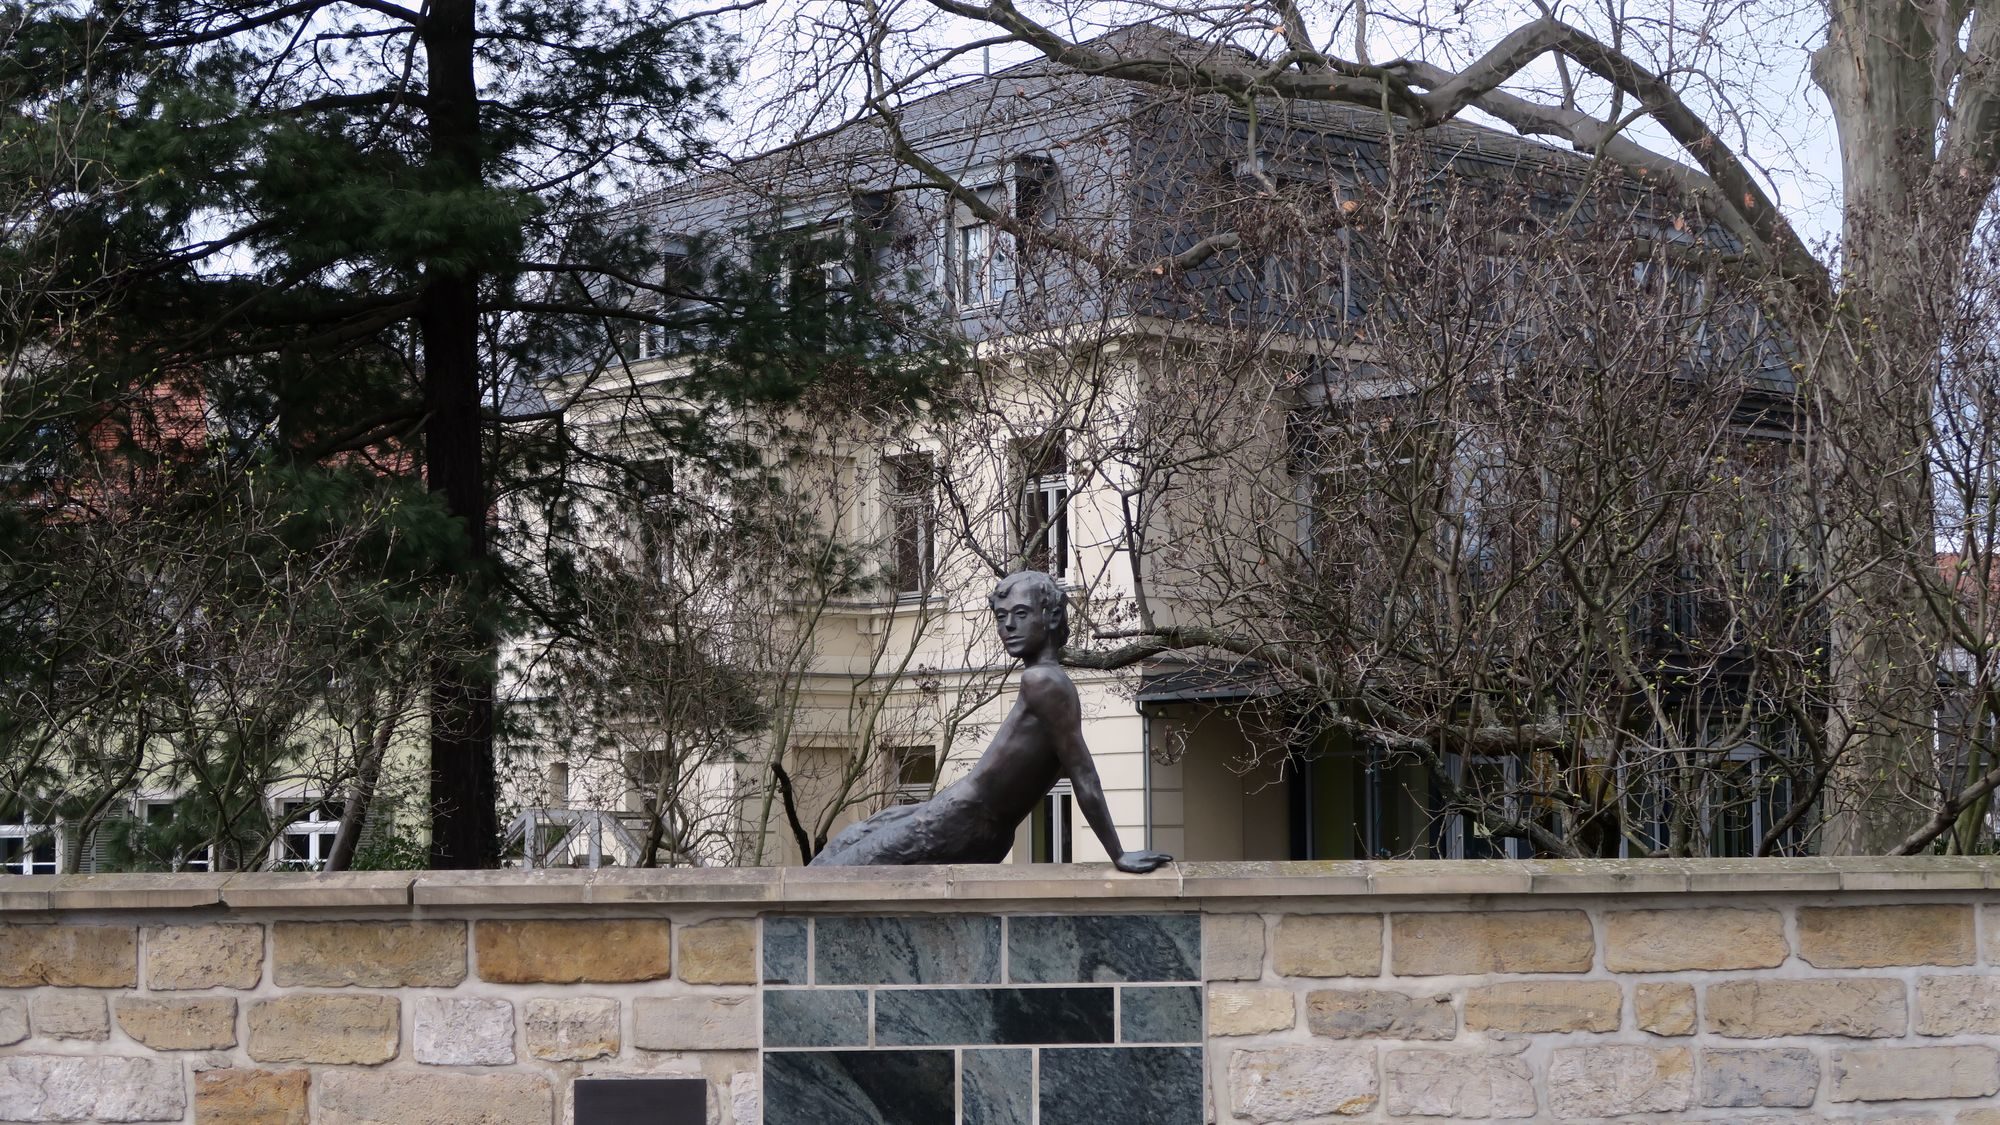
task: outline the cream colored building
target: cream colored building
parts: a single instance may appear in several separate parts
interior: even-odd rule
[[[861,584],[836,592],[766,570],[748,580],[769,607],[763,682],[776,703],[761,730],[707,766],[688,801],[734,827],[687,862],[794,863],[815,841],[895,800],[918,800],[970,769],[1014,698],[1014,671],[993,637],[986,597],[998,576],[1028,564],[1051,570],[1071,592],[1072,642],[1087,737],[1122,843],[1198,860],[1494,855],[1452,818],[1431,816],[1427,781],[1269,708],[1271,677],[1253,661],[1164,646],[1107,671],[1092,667],[1144,626],[1199,625],[1186,607],[1227,601],[1214,550],[1254,567],[1258,552],[1299,548],[1306,517],[1286,459],[1288,419],[1315,395],[1312,363],[1348,353],[1319,340],[1310,360],[1280,301],[1291,282],[1251,257],[1224,260],[1205,290],[1272,315],[1273,323],[1246,334],[1151,286],[1143,270],[1107,283],[1104,261],[1156,261],[1184,250],[1201,232],[1174,228],[1174,172],[1162,172],[1164,136],[1191,162],[1212,161],[1208,136],[1231,121],[1191,111],[1171,120],[1137,88],[1027,66],[975,80],[905,106],[899,136],[959,184],[949,193],[895,158],[895,138],[865,122],[701,176],[633,205],[631,215],[670,247],[707,241],[744,257],[780,245],[772,283],[790,293],[891,285],[967,347],[955,411],[938,404],[759,419],[775,472],[826,538],[859,559]],[[639,338],[616,361],[615,392],[576,411],[619,442],[639,399],[673,410],[673,382],[687,361]],[[516,803],[636,809],[629,770],[561,762],[559,794],[542,773],[515,784]],[[1020,831],[1014,861],[1103,859],[1104,850],[1062,787]],[[1380,139],[1380,121],[1333,110],[1287,143],[1346,151]],[[809,842],[801,849],[786,810],[786,790]]]

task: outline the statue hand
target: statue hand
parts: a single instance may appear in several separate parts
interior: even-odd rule
[[[1115,862],[1116,868],[1121,871],[1136,874],[1150,872],[1172,861],[1172,857],[1164,852],[1146,850],[1131,850],[1123,853]]]

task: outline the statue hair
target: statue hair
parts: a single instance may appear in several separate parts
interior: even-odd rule
[[[989,598],[989,605],[997,610],[999,603],[1018,587],[1024,587],[1023,592],[1029,595],[1033,604],[1046,613],[1050,643],[1059,651],[1066,645],[1069,635],[1066,607],[1066,596],[1060,585],[1049,575],[1041,571],[1024,570],[1012,573],[1001,580]]]

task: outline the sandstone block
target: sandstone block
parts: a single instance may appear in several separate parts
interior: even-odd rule
[[[1909,1023],[1903,982],[1884,978],[1841,978],[1814,980],[1729,979],[1706,987],[1706,1023],[1709,1030],[1729,1038],[1754,1038],[1818,1034],[1867,1039],[1904,1035]]]
[[[1591,920],[1580,910],[1396,914],[1391,916],[1392,973],[1412,976],[1499,973],[1539,973],[1588,972],[1594,960],[1595,946]]]
[[[12,1045],[26,1039],[30,1033],[28,1007],[24,998],[17,996],[0,996],[0,1046]]]
[[[1212,985],[1208,989],[1207,1024],[1208,1034],[1218,1036],[1253,1035],[1292,1030],[1296,1023],[1295,995],[1290,989],[1244,986]]]
[[[1599,1117],[1650,1112],[1678,1111],[1689,1107],[1693,1099],[1694,1072],[1692,1052],[1685,1048],[1610,1045],[1555,1048],[1547,1073],[1550,1110],[1558,1117]]]
[[[128,988],[137,986],[137,930],[133,927],[72,925],[0,924],[0,949],[6,952],[0,959],[0,988],[23,988],[44,985],[101,988]]]
[[[652,998],[635,999],[633,1044],[640,1049],[666,1051],[748,1049],[758,1047],[758,1007],[751,993],[735,995]]]
[[[1619,983],[1611,981],[1510,981],[1468,989],[1465,1014],[1467,1029],[1503,1032],[1610,1032],[1618,1030],[1621,1022],[1622,992]]]
[[[1917,1029],[1919,1034],[1934,1036],[1963,1034],[1982,1035],[2000,1034],[2000,979],[1986,973],[1922,977],[1917,984]]]
[[[1918,965],[1956,966],[1973,964],[1975,947],[1973,908],[1969,905],[1925,904],[1819,908],[1800,907],[1797,914],[1800,957],[1818,968],[1859,968]]]
[[[123,1122],[182,1121],[186,1106],[181,1065],[177,1060],[115,1056],[62,1056],[18,1055],[0,1057],[0,1122],[68,1122],[91,1121]]]
[[[339,1069],[320,1072],[313,1083],[314,1125],[546,1125],[554,1116],[554,1095],[548,1079],[537,1075],[507,1073],[477,1074]]]
[[[1953,1120],[1954,1125],[2000,1125],[2000,1108],[1961,1111]]]
[[[308,1125],[308,1072],[303,1069],[272,1071],[243,1068],[226,1068],[196,1072],[195,1078],[195,1117],[198,1125]]]
[[[420,997],[414,1001],[412,1024],[412,1055],[420,1064],[508,1066],[515,1062],[513,1004],[507,1000],[470,998]]]
[[[1777,910],[1716,908],[1618,911],[1605,914],[1607,968],[1621,972],[1657,972],[1769,968],[1781,965],[1788,955],[1783,916]]]
[[[1387,1038],[1413,1040],[1450,1040],[1457,1032],[1457,1014],[1450,995],[1418,996],[1390,990],[1363,989],[1317,990],[1307,993],[1306,1010],[1307,1027],[1312,1034],[1333,1038]]]
[[[1715,1049],[1702,1051],[1701,1105],[1713,1107],[1810,1107],[1816,1099],[1820,1077],[1819,1059],[1813,1051],[1800,1048],[1777,1049]]]
[[[102,993],[62,991],[34,994],[30,1000],[31,1023],[35,1034],[45,1039],[104,1040],[109,1037],[110,1023],[106,999]]]
[[[524,1006],[524,1023],[528,1052],[535,1057],[552,1061],[581,1061],[617,1055],[621,1041],[618,1000],[609,998],[583,997],[529,999]]]
[[[628,920],[535,920],[513,921],[481,920],[476,924],[474,941],[480,979],[502,983],[612,983],[665,979],[670,973],[669,923],[663,919],[632,919]]]
[[[1383,919],[1377,914],[1333,914],[1311,915],[1290,914],[1279,917],[1274,954],[1276,971],[1283,976],[1318,977],[1377,976],[1382,968]]]
[[[1990,1097],[2000,1093],[2000,1051],[1991,1047],[1967,1045],[1900,1048],[1881,1047],[1840,1049],[1831,1053],[1832,1101],[1840,1102]]]
[[[1407,1049],[1387,1051],[1384,1062],[1385,1100],[1389,1115],[1446,1117],[1456,1119],[1525,1118],[1535,1116],[1536,1104],[1532,1068],[1518,1053],[1441,1049]]]
[[[253,1002],[249,1011],[248,1055],[260,1062],[349,1063],[370,1064],[388,1061],[396,1056],[400,1039],[400,1013],[398,999],[391,995],[302,993]]]
[[[160,998],[124,996],[116,1002],[116,1021],[126,1035],[154,1050],[220,1050],[236,1046],[236,1000],[228,997],[189,998]]]
[[[1692,1034],[1696,1024],[1696,996],[1692,985],[1676,982],[1645,982],[1634,987],[1635,1022],[1639,1029],[1655,1035],[1678,1036]]]
[[[1262,977],[1266,948],[1265,922],[1262,914],[1205,914],[1202,918],[1202,968],[1206,980],[1254,980]]]
[[[1357,1116],[1372,1111],[1380,1098],[1374,1047],[1328,1046],[1234,1051],[1229,1066],[1230,1101],[1233,1114],[1252,1122],[1285,1122],[1333,1116]]]
[[[248,989],[256,987],[262,976],[265,947],[264,928],[260,925],[212,924],[204,925],[177,925],[146,927],[144,933],[146,987],[151,990],[183,990],[217,988]]]
[[[717,920],[680,928],[678,934],[679,947],[676,962],[681,980],[697,984],[753,984],[758,982],[756,950],[757,923],[753,918]]]
[[[300,987],[453,987],[466,978],[467,945],[464,921],[277,922],[273,924],[273,979],[278,985]]]

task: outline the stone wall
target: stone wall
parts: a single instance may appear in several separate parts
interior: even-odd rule
[[[1187,865],[1139,878],[1088,867],[346,875],[0,877],[0,1122],[99,1121],[564,1125],[586,1081],[701,1078],[712,1125],[823,1125],[879,1120],[924,1125],[1092,1125],[1370,1121],[1891,1122],[1907,1125],[2000,1125],[2000,862],[1924,860]]]

